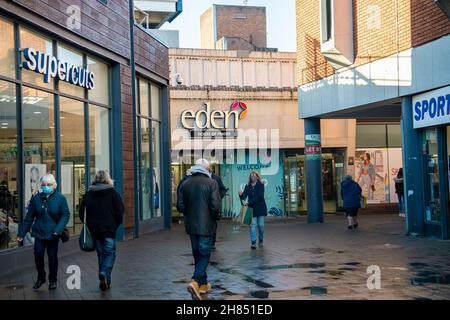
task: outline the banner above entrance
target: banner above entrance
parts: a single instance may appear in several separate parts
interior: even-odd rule
[[[450,123],[450,85],[442,88],[421,94],[413,97],[413,128],[420,128]]]

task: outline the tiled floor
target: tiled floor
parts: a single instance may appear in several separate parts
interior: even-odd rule
[[[218,237],[217,250],[213,253],[208,273],[214,289],[203,299],[450,299],[450,242],[423,238],[408,237],[404,235],[403,219],[395,215],[361,216],[359,231],[350,231],[346,229],[344,217],[327,214],[325,224],[306,225],[304,218],[266,219],[266,237],[264,247],[251,251],[248,238],[248,227],[241,227],[229,222],[221,222]],[[182,226],[176,224],[171,231],[163,231],[143,236],[139,239],[118,244],[118,256],[113,274],[113,288],[105,294],[98,290],[96,254],[92,253],[76,253],[60,259],[59,288],[50,293],[45,286],[35,292],[31,287],[36,275],[34,269],[28,269],[16,274],[0,278],[0,299],[192,299],[185,288],[193,271],[193,261],[190,251],[190,242]],[[78,265],[81,269],[81,289],[69,290],[66,285],[67,278],[66,269],[68,265]],[[381,269],[381,289],[369,290],[367,286],[367,268],[373,264]]]

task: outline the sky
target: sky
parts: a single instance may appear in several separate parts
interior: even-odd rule
[[[267,32],[268,47],[275,48],[282,52],[292,52],[296,51],[296,34],[295,11],[295,0],[247,0],[249,6],[266,6]],[[183,0],[183,12],[171,23],[165,23],[161,29],[179,30],[180,47],[185,48],[200,48],[200,15],[214,4],[243,5],[244,0]]]

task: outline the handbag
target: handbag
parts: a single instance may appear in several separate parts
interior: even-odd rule
[[[253,208],[249,207],[245,205],[243,205],[241,210],[243,211],[243,215],[242,224],[245,225],[250,225],[252,224],[253,216]]]
[[[85,204],[84,213],[83,227],[82,228],[79,239],[79,245],[81,250],[87,252],[91,252],[95,250],[95,244],[93,240],[92,236],[87,226],[86,222],[86,218],[87,204]]]
[[[64,243],[69,241],[70,237],[70,233],[68,229],[66,228],[64,228],[62,233],[60,237],[61,238],[61,242]]]

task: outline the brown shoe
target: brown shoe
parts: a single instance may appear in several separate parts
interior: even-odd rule
[[[207,282],[209,283],[200,286],[199,290],[200,294],[206,294],[210,289],[211,291],[212,286],[211,283]]]
[[[197,281],[194,280],[193,279],[187,288],[187,289],[191,294],[193,300],[201,300],[201,297],[199,289],[199,285]]]

